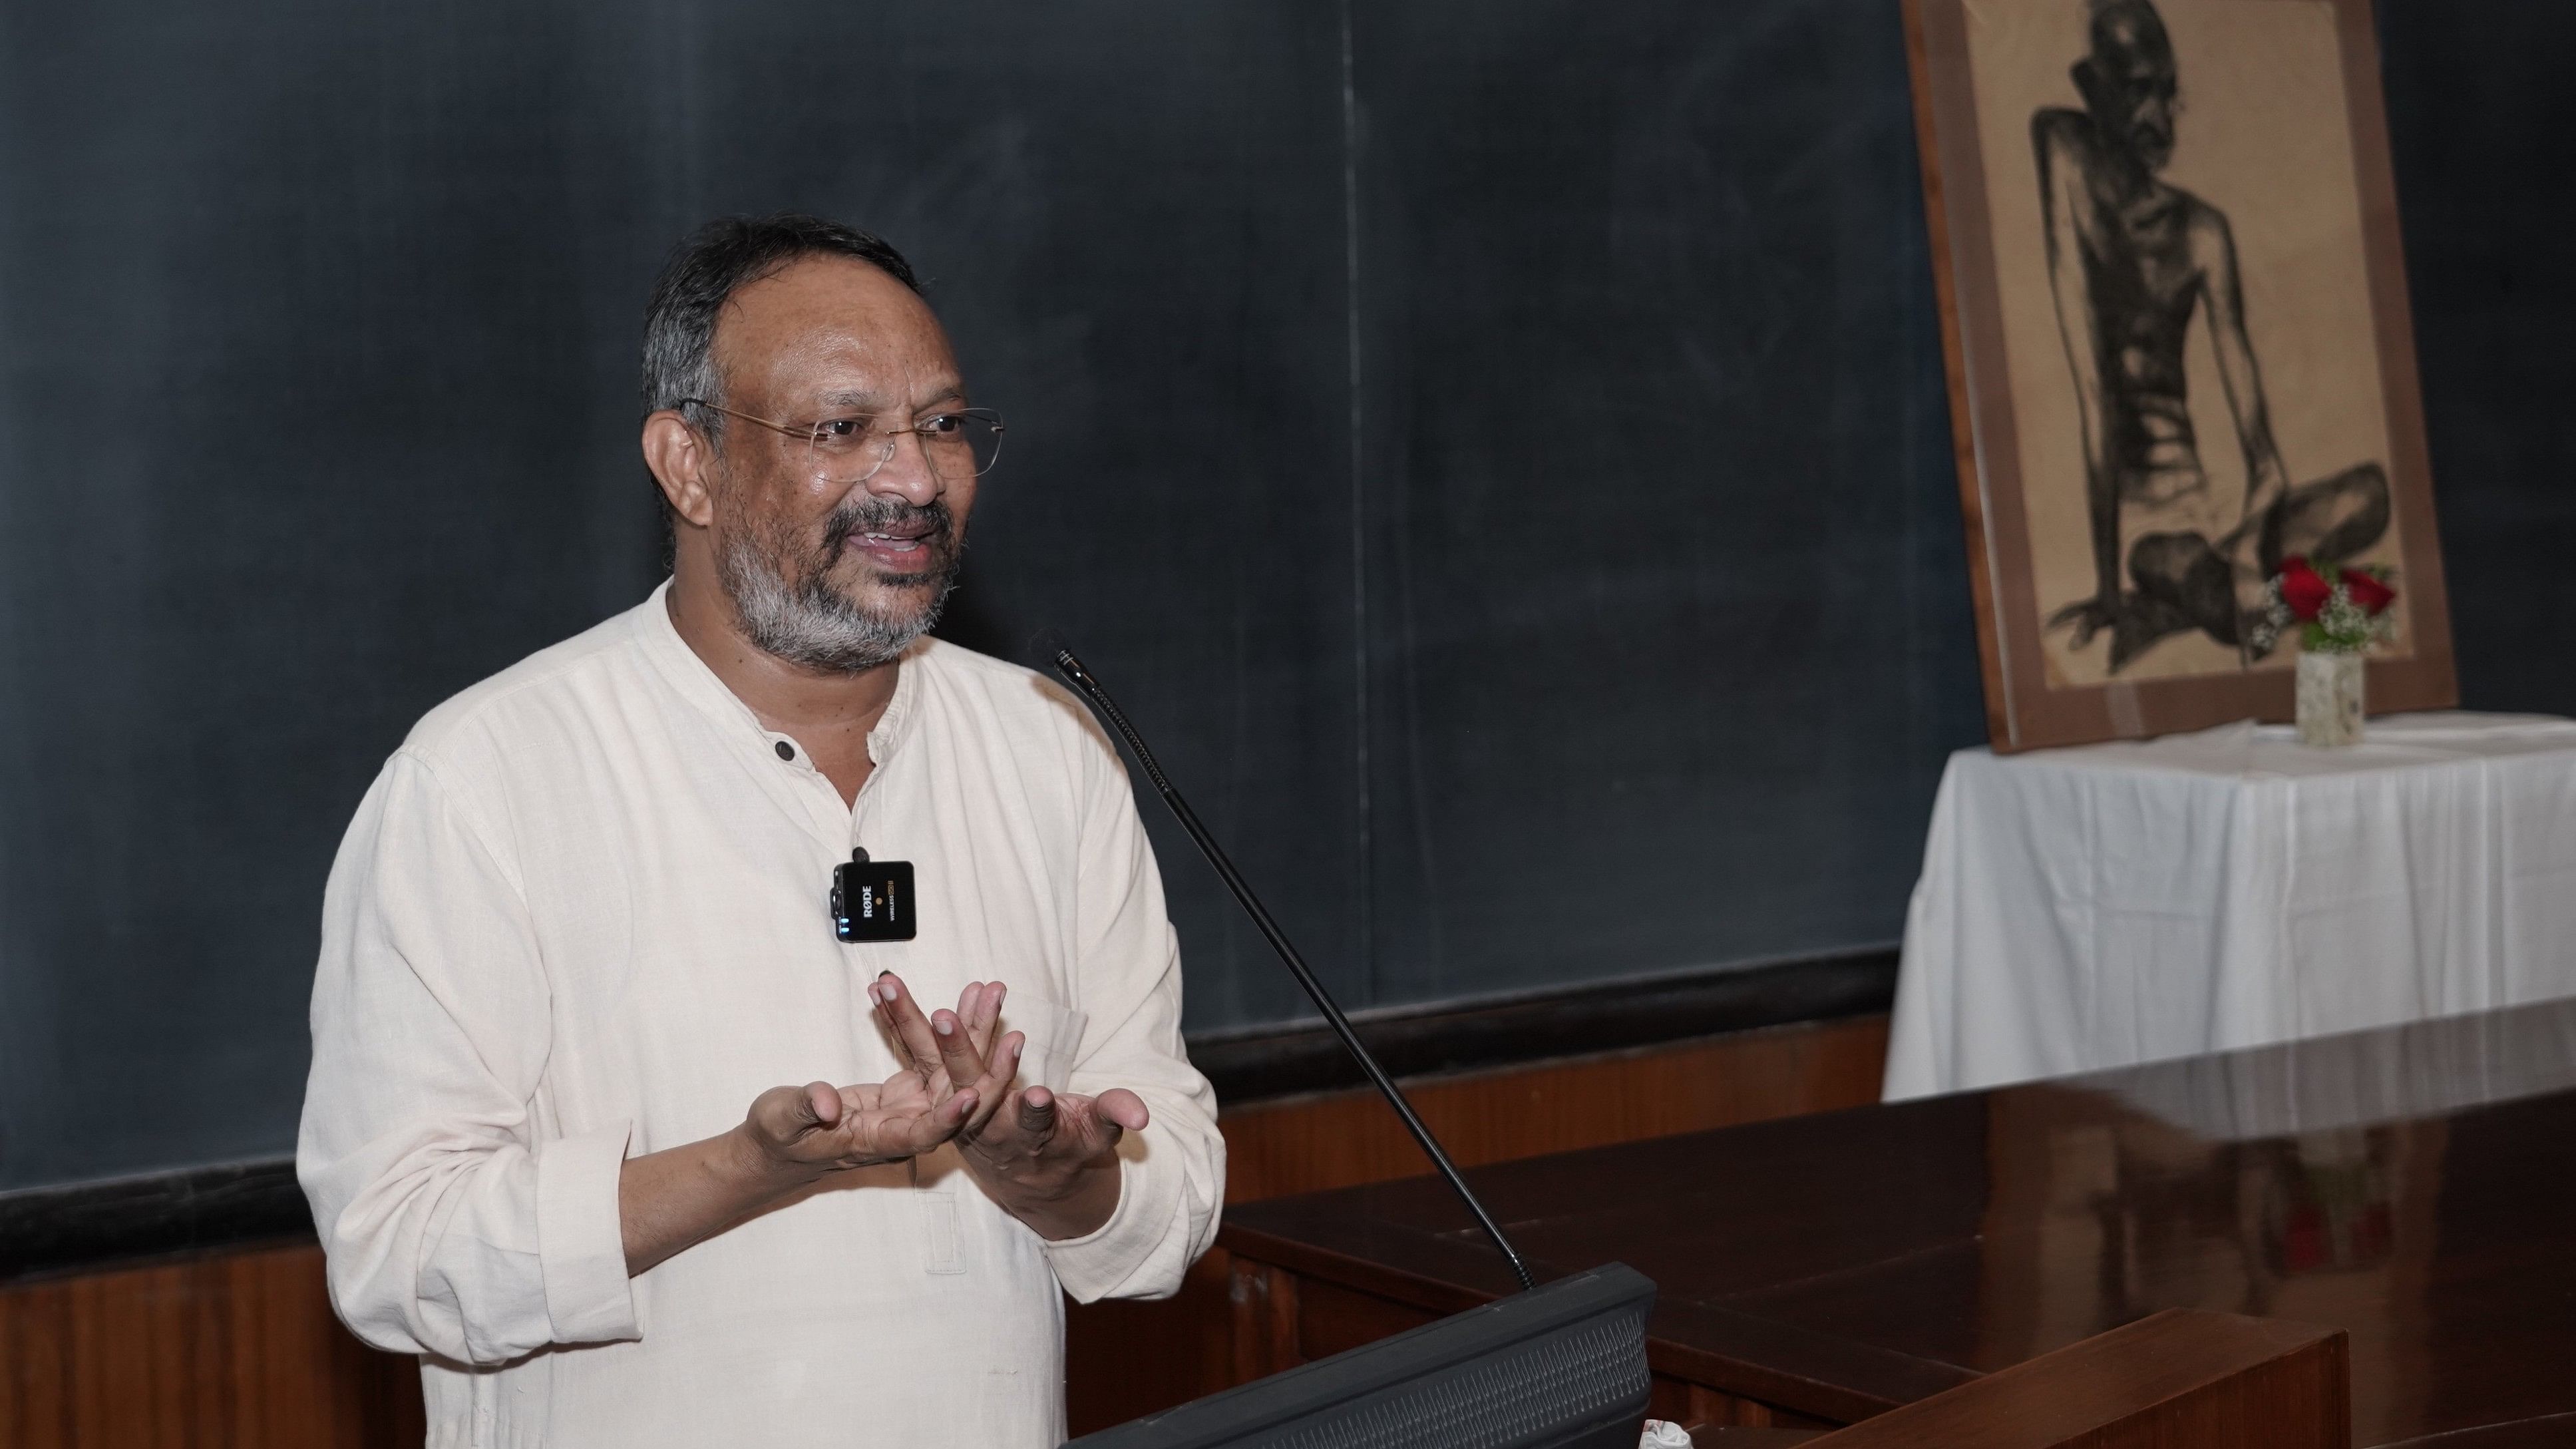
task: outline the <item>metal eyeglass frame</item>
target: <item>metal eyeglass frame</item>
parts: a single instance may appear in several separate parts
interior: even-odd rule
[[[827,456],[822,446],[823,430],[835,423],[865,421],[859,418],[828,418],[803,426],[757,417],[694,397],[679,399],[679,407],[698,406],[766,428],[788,437],[807,441],[810,451],[818,457]],[[884,431],[882,446],[874,463],[855,478],[840,481],[854,484],[868,481],[891,460],[903,435],[912,434],[921,440],[924,460],[935,474],[940,472],[928,449],[924,422]],[[993,455],[969,476],[979,477],[989,472],[998,460],[1000,440],[1006,429],[1001,415],[989,408],[944,409],[933,417],[948,416],[972,418],[989,424],[995,440]]]

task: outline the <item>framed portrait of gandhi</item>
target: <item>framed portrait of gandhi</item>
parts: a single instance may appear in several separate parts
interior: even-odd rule
[[[1906,24],[1992,739],[1998,751],[2140,736],[2293,714],[2295,632],[2264,648],[2268,581],[2292,555],[2397,569],[2397,638],[2371,653],[2366,685],[2372,711],[2448,707],[2456,690],[2369,0],[1906,0]]]

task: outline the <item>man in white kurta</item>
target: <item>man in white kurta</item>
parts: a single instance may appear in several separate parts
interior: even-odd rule
[[[366,795],[333,868],[313,1010],[315,1055],[298,1154],[341,1316],[368,1343],[421,1355],[432,1446],[1053,1445],[1063,1438],[1061,1297],[1167,1295],[1213,1235],[1224,1173],[1211,1089],[1182,1055],[1178,956],[1154,864],[1117,756],[1079,705],[1031,672],[920,637],[881,668],[892,687],[865,733],[865,781],[848,800],[797,732],[770,727],[675,624],[677,586],[452,698],[419,724]],[[1114,1209],[1089,1231],[1052,1241],[1015,1213],[961,1138],[897,1161],[850,1156],[803,1184],[649,1249],[638,1245],[636,1158],[739,1137],[747,1105],[786,1082],[875,1083],[907,1069],[874,983],[892,971],[927,1001],[968,1000],[970,983],[1007,982],[997,1029],[1021,1037],[1014,1093],[1050,1087],[1067,1110],[1116,1088],[1141,1098],[1151,1125],[1114,1137]],[[910,942],[839,941],[824,906],[833,870],[856,847],[915,866],[919,927]]]

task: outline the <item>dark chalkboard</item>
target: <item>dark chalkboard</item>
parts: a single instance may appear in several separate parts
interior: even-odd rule
[[[0,1188],[283,1152],[292,1142],[320,888],[342,825],[386,752],[437,699],[636,600],[653,583],[653,512],[635,450],[634,354],[643,289],[670,242],[711,213],[801,206],[879,229],[912,255],[1014,448],[986,493],[950,637],[1008,655],[1045,623],[1079,643],[1318,964],[1355,1007],[1466,996],[1838,949],[1895,936],[1940,763],[1981,721],[1895,0],[1230,4],[468,4],[160,3],[0,10],[0,991]],[[2565,614],[2487,567],[2566,557],[2576,532],[2565,466],[2568,283],[2543,244],[2566,208],[2564,91],[2539,66],[2576,34],[2563,7],[2499,7],[2472,38],[2433,0],[2388,6],[2392,98],[2466,695],[2483,707],[2576,708],[2565,672],[2500,640],[2505,621]],[[1183,933],[1195,1030],[1276,1022],[1303,1007],[1180,841],[1152,814]]]

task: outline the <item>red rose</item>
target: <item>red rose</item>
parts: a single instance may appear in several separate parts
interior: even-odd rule
[[[2299,621],[2315,621],[2331,598],[2332,586],[2312,568],[2305,558],[2293,556],[2284,560],[2279,580],[2279,590],[2282,601]]]
[[[2347,569],[2341,572],[2341,580],[2354,604],[2363,609],[2367,615],[2376,616],[2383,612],[2397,595],[2390,586],[2368,573],[2359,570]]]

